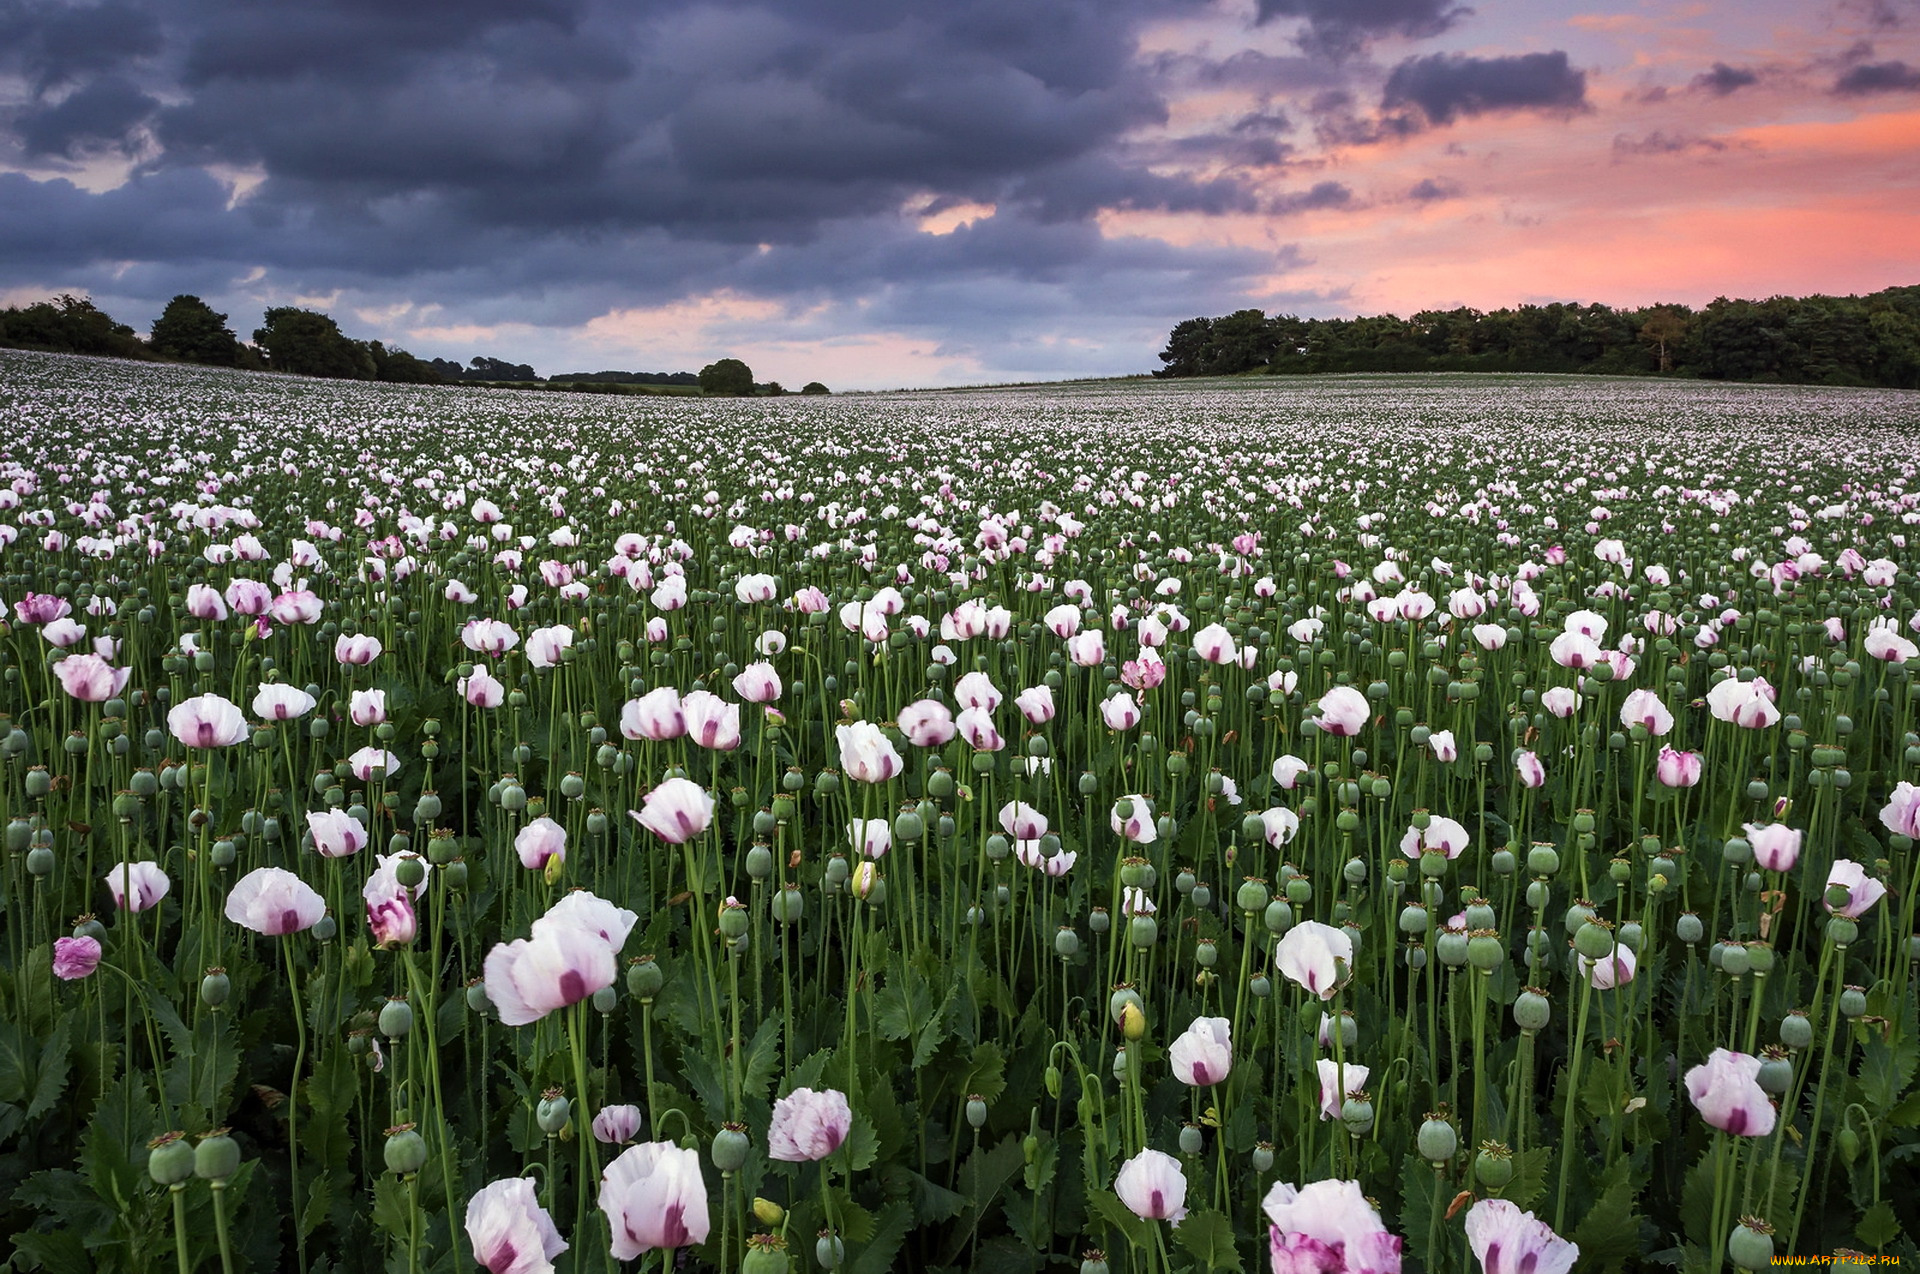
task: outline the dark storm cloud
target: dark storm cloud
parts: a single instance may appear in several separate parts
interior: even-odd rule
[[[1388,34],[1420,39],[1441,34],[1472,12],[1469,8],[1450,4],[1443,0],[1258,0],[1256,23],[1264,24],[1278,18],[1304,19],[1304,26],[1297,40],[1304,51],[1340,59],[1358,52],[1374,39]]]
[[[1911,67],[1901,60],[1855,65],[1838,78],[1833,86],[1833,93],[1844,96],[1859,96],[1920,89],[1920,68]]]
[[[130,132],[148,117],[159,102],[124,78],[108,74],[90,82],[53,105],[28,109],[15,118],[14,127],[27,155],[73,158],[104,149],[131,150]]]
[[[103,4],[75,6],[36,0],[0,0],[0,69],[21,73],[38,94],[94,74],[112,71],[160,52],[163,42],[161,23],[154,13],[142,5],[115,0]]]
[[[1706,91],[1718,97],[1724,97],[1742,88],[1757,84],[1760,75],[1748,68],[1733,67],[1721,62],[1715,62],[1709,71],[1696,75],[1691,82],[1692,87]]]
[[[1437,54],[1408,58],[1397,65],[1389,76],[1382,98],[1383,111],[1416,108],[1430,124],[1444,126],[1463,116],[1518,110],[1569,113],[1586,109],[1584,72],[1571,68],[1565,51],[1482,58],[1457,54]]]
[[[132,322],[178,291],[198,292],[247,327],[266,304],[331,295],[343,316],[413,303],[416,325],[530,323],[564,329],[616,309],[646,308],[725,288],[788,305],[857,304],[859,324],[897,319],[926,331],[979,316],[1070,312],[1074,306],[1233,309],[1251,278],[1270,277],[1292,250],[1224,251],[1102,232],[1095,218],[1116,209],[1218,215],[1348,207],[1353,193],[1334,182],[1266,201],[1244,173],[1288,161],[1287,116],[1264,107],[1211,134],[1157,139],[1172,95],[1200,78],[1269,96],[1338,82],[1344,71],[1311,57],[1160,60],[1137,53],[1146,24],[1206,8],[1209,0],[957,0],[945,6],[902,6],[889,0],[798,0],[765,8],[702,0],[609,0],[143,0],[74,5],[0,0],[0,67],[30,89],[0,120],[0,155],[36,157],[41,173],[115,149],[138,158],[126,184],[97,195],[74,183],[0,173],[0,284],[91,287],[99,298],[127,298]],[[1405,0],[1353,18],[1355,32],[1414,31],[1453,19]],[[998,211],[942,237],[919,233],[914,212],[977,202]],[[1325,9],[1298,15],[1331,31],[1341,24]]]

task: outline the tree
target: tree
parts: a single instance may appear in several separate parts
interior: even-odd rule
[[[147,350],[136,340],[133,330],[99,309],[87,298],[64,293],[58,298],[0,312],[0,343],[70,353],[104,355],[128,358],[147,357]]]
[[[377,366],[368,348],[344,336],[333,319],[322,313],[289,307],[277,307],[265,311],[265,325],[254,332],[254,340],[267,357],[272,370],[319,377],[372,380]]]
[[[466,379],[507,382],[532,382],[540,379],[531,365],[510,363],[503,360],[485,356],[475,356],[470,361],[470,369]]]
[[[830,393],[829,388],[819,381],[810,381],[801,390],[801,395],[826,395]]]
[[[1655,308],[1639,329],[1639,337],[1655,346],[1659,372],[1668,374],[1672,369],[1672,350],[1686,335],[1688,324],[1686,312],[1678,306],[1661,306]]]
[[[743,361],[733,358],[723,358],[704,367],[699,374],[699,383],[703,393],[709,396],[751,396],[755,390],[752,371]]]
[[[413,384],[442,384],[442,378],[430,364],[397,347],[388,348],[379,340],[367,342],[367,349],[375,363],[375,379],[385,382]]]
[[[1203,375],[1209,361],[1214,319],[1202,317],[1182,321],[1172,329],[1167,347],[1158,356],[1166,366],[1153,372],[1156,377],[1171,378]]]
[[[156,353],[190,362],[231,367],[236,361],[239,343],[234,333],[226,326],[227,315],[214,311],[200,297],[182,293],[172,298],[152,327],[150,343]]]

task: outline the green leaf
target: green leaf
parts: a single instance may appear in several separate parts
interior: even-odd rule
[[[1868,1103],[1876,1113],[1886,1113],[1894,1108],[1912,1079],[1916,1066],[1916,1056],[1911,1048],[1897,1049],[1883,1042],[1876,1036],[1871,1036],[1863,1043],[1860,1085]]]
[[[962,1166],[960,1176],[961,1191],[976,1216],[984,1216],[993,1198],[1023,1167],[1024,1158],[1019,1137],[1010,1134],[990,1150],[983,1145],[977,1147]]]
[[[879,1139],[873,1122],[863,1110],[856,1110],[853,1114],[848,1140],[846,1146],[848,1172],[859,1172],[871,1167],[878,1157]]]
[[[914,1217],[922,1224],[931,1224],[946,1220],[958,1215],[966,1208],[967,1200],[965,1196],[937,1184],[921,1174],[908,1170],[908,1176]]]
[[[930,987],[919,971],[897,959],[890,963],[887,981],[875,997],[877,1030],[888,1040],[903,1040],[916,1033],[936,1012]]]
[[[374,1187],[374,1205],[372,1215],[375,1225],[398,1239],[405,1239],[411,1232],[411,1212],[406,1185],[395,1174],[383,1172],[376,1179]]]
[[[1403,1156],[1402,1173],[1402,1227],[1407,1251],[1419,1259],[1423,1267],[1430,1269],[1435,1265],[1429,1247],[1434,1207],[1435,1174],[1431,1166],[1416,1155]]]
[[[893,1200],[883,1208],[874,1226],[872,1235],[848,1263],[851,1274],[885,1274],[894,1268],[895,1259],[913,1220],[912,1210],[901,1200]]]
[[[1005,1059],[998,1045],[991,1042],[982,1042],[974,1047],[971,1062],[960,1090],[961,1094],[967,1096],[978,1095],[991,1104],[1005,1091]]]
[[[1050,1136],[1042,1134],[1035,1154],[1030,1162],[1026,1163],[1023,1175],[1023,1183],[1029,1191],[1037,1193],[1047,1188],[1054,1178],[1057,1163],[1058,1143]]]
[[[39,1074],[25,1113],[26,1120],[31,1121],[52,1108],[64,1089],[69,1073],[68,1059],[71,1015],[63,1015],[57,1020],[52,1037],[42,1049],[39,1064]]]
[[[1622,1157],[1608,1169],[1600,1196],[1569,1237],[1580,1247],[1581,1268],[1599,1274],[1622,1269],[1628,1261],[1637,1261],[1640,1255],[1639,1224],[1633,1210],[1635,1184],[1630,1178],[1628,1161]]]
[[[743,1078],[743,1091],[749,1099],[764,1100],[778,1069],[779,1061],[780,1021],[770,1016],[757,1029],[749,1046]]]
[[[22,1268],[46,1270],[51,1274],[90,1274],[97,1269],[97,1264],[86,1248],[78,1231],[64,1230],[51,1232],[31,1231],[13,1236],[12,1241],[16,1252],[30,1264],[23,1264]]]
[[[345,1047],[337,1046],[322,1054],[303,1086],[308,1110],[299,1121],[301,1145],[314,1166],[346,1171],[354,1145],[349,1125],[357,1103],[362,1065]],[[289,1114],[283,1109],[275,1114]]]
[[[799,1088],[817,1089],[821,1086],[826,1067],[833,1053],[830,1049],[821,1049],[803,1060],[792,1072],[778,1090],[784,1096]]]
[[[1551,1150],[1543,1145],[1529,1148],[1515,1159],[1516,1175],[1503,1195],[1524,1210],[1530,1209],[1545,1191],[1551,1156]]]
[[[1134,1214],[1109,1190],[1089,1191],[1088,1201],[1091,1212],[1119,1232],[1132,1250],[1142,1250],[1151,1246],[1153,1241],[1150,1223]]]
[[[1243,1269],[1240,1255],[1235,1245],[1232,1223],[1224,1214],[1210,1210],[1192,1211],[1172,1232],[1176,1242],[1192,1254],[1210,1270],[1229,1270],[1237,1273]]]
[[[1715,1199],[1715,1152],[1709,1148],[1688,1171],[1683,1184],[1680,1213],[1684,1220],[1687,1238],[1701,1247],[1711,1249],[1714,1237],[1708,1229]]]
[[[721,1071],[710,1057],[696,1047],[681,1048],[680,1065],[681,1072],[691,1086],[708,1118],[716,1125],[728,1118],[728,1104],[726,1090]]]
[[[1891,1244],[1901,1235],[1902,1230],[1893,1207],[1883,1199],[1871,1207],[1862,1217],[1855,1231],[1857,1238],[1865,1247],[1878,1250]]]
[[[11,1022],[0,1020],[0,1102],[23,1103],[34,1085],[33,1056],[28,1036],[22,1028]]]

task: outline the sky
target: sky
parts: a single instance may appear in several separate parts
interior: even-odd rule
[[[694,370],[723,355],[746,359],[758,378],[852,389],[990,383],[1148,372],[1175,322],[1248,308],[1318,317],[1559,301],[1704,304],[1715,297],[1862,293],[1920,281],[1920,0],[1748,0],[1726,3],[1395,0],[263,0],[0,0],[0,305],[78,292],[143,332],[175,293],[204,296],[245,339],[270,305],[323,308],[353,337],[378,338],[424,357],[498,357],[553,372]]]

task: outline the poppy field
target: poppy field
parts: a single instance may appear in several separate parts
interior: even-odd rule
[[[1469,1272],[1765,1269],[1777,1255],[1920,1261],[1916,838],[1920,838],[1920,398],[1909,392],[1539,377],[1434,376],[1090,385],[736,401],[630,399],[358,384],[0,351],[0,929],[0,1259],[45,1271],[1078,1271]]]

